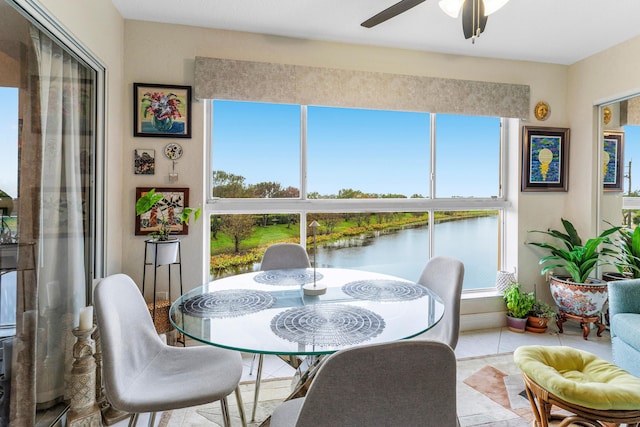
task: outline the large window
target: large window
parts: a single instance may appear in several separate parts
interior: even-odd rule
[[[501,268],[501,214],[506,203],[501,194],[501,118],[407,112],[223,101],[212,101],[211,200],[208,206],[211,223],[211,274],[215,277],[258,269],[261,252],[271,243],[293,239],[306,244],[310,256],[317,266],[368,269],[416,281],[430,256],[447,255],[463,260],[467,271],[464,287],[468,290],[494,287],[496,269]],[[225,223],[240,223],[243,218],[247,227],[240,242],[231,246],[232,237],[225,229]],[[296,233],[283,232],[283,226],[297,228]],[[314,230],[308,226],[314,219],[321,225]]]

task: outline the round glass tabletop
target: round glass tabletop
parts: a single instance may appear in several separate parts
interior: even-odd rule
[[[314,355],[327,354],[356,345],[394,341],[413,337],[431,328],[443,317],[444,305],[437,295],[422,285],[392,276],[359,270],[324,268],[316,269],[309,268],[253,272],[219,279],[187,292],[172,304],[170,311],[171,322],[180,332],[203,343],[246,352],[286,355]],[[305,295],[302,286],[314,286],[314,276],[316,286],[326,286],[326,293],[316,296]]]

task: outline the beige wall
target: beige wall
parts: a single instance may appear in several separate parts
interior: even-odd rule
[[[569,127],[569,122],[566,105],[567,67],[563,66],[519,61],[494,60],[429,53],[415,51],[303,40],[246,33],[137,21],[125,21],[125,65],[124,82],[129,98],[134,82],[192,85],[194,77],[194,57],[201,56],[257,61],[280,62],[289,64],[451,78],[523,84],[531,86],[531,109],[540,99],[550,103],[552,113],[548,121],[525,123],[531,125]],[[170,139],[133,137],[131,120],[125,120],[123,160],[125,193],[124,207],[127,212],[133,210],[135,186],[166,184],[169,162],[158,152]],[[195,102],[193,139],[180,141],[186,152],[177,167],[180,177],[179,184],[191,187],[191,205],[201,204],[204,200],[205,178],[201,173],[204,167],[206,137],[204,126],[204,103]],[[140,282],[142,273],[143,238],[133,236],[133,217],[122,231],[123,247],[123,270]],[[199,266],[206,262],[199,251],[206,243],[204,237],[191,234],[183,240],[188,255],[185,282],[186,289],[195,286],[202,280]],[[156,176],[136,176],[127,168],[134,148],[156,148]],[[510,189],[533,218],[540,218],[545,212],[541,199],[563,199],[564,195],[537,193],[520,194],[517,187]],[[529,269],[518,268],[524,283],[533,289],[533,281],[539,277],[536,258]],[[510,161],[511,175],[519,169],[519,142],[509,147],[513,157]],[[541,220],[535,225],[546,228],[549,220]],[[159,35],[163,35],[162,44],[158,44]],[[207,225],[199,221],[199,229]]]
[[[635,38],[577,63],[569,67],[569,83],[568,88],[572,127],[576,127],[576,141],[580,141],[570,150],[575,171],[571,178],[578,184],[598,189],[597,176],[588,172],[596,170],[595,147],[599,146],[598,109],[596,105],[613,101],[623,97],[640,94],[640,76],[637,72],[640,62],[640,38]],[[622,194],[618,193],[603,193],[601,219],[617,223],[619,219]],[[571,210],[574,215],[582,217],[584,225],[594,230],[596,226],[606,226],[606,224],[597,224],[598,220],[593,214],[597,210],[594,202],[586,206],[572,205]],[[612,122],[616,120],[616,106],[614,106],[614,116]],[[590,211],[582,213],[582,209],[589,207]],[[591,192],[596,198],[596,189]],[[593,149],[585,151],[585,147]]]

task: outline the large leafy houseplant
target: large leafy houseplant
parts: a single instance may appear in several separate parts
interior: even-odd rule
[[[539,262],[540,265],[546,264],[541,271],[541,275],[556,268],[563,268],[570,276],[574,283],[585,283],[596,267],[606,263],[611,263],[617,252],[614,248],[610,236],[619,231],[622,227],[614,226],[605,230],[598,236],[587,240],[584,244],[572,223],[565,219],[561,219],[565,231],[550,229],[546,231],[535,230],[530,232],[544,234],[557,239],[557,244],[542,242],[529,242],[528,244],[547,250],[550,254],[541,258]]]
[[[162,194],[156,192],[154,187],[140,197],[136,202],[136,215],[142,215],[156,207],[160,215],[158,219],[159,223],[158,231],[152,233],[153,238],[160,241],[164,241],[168,240],[171,232],[171,228],[176,222],[167,217],[164,212],[166,208],[170,207],[169,202],[164,199]],[[180,215],[180,221],[188,226],[192,214],[195,222],[201,214],[201,208],[196,208],[184,207]]]

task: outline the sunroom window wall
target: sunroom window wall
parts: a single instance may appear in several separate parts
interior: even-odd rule
[[[393,111],[213,100],[211,104],[211,198],[207,206],[212,224],[225,215],[294,216],[300,242],[306,245],[311,259],[317,256],[316,265],[349,268],[372,269],[415,281],[431,255],[448,255],[460,258],[465,264],[482,263],[483,274],[466,276],[465,289],[493,288],[496,270],[503,264],[504,210],[509,204],[503,194],[504,118]],[[401,251],[380,248],[380,253],[372,255],[346,255],[346,251],[369,251],[391,236],[404,235],[397,230],[423,230],[422,235],[404,240]],[[220,251],[213,236],[211,242],[212,278],[220,277],[221,271],[213,269]],[[259,263],[255,262],[222,274],[234,274],[259,268]],[[440,224],[452,223],[443,229],[465,231],[466,235],[439,234]],[[259,244],[265,246],[278,240],[263,237],[266,230],[260,230],[263,235]],[[313,230],[322,240],[313,253]],[[242,258],[246,251],[241,250],[224,256]],[[321,224],[316,230],[307,226],[315,219]],[[345,245],[345,240],[366,242],[361,245]],[[411,260],[401,254],[406,250],[416,257]],[[386,261],[369,262],[382,254]],[[341,221],[341,228],[330,224]]]

